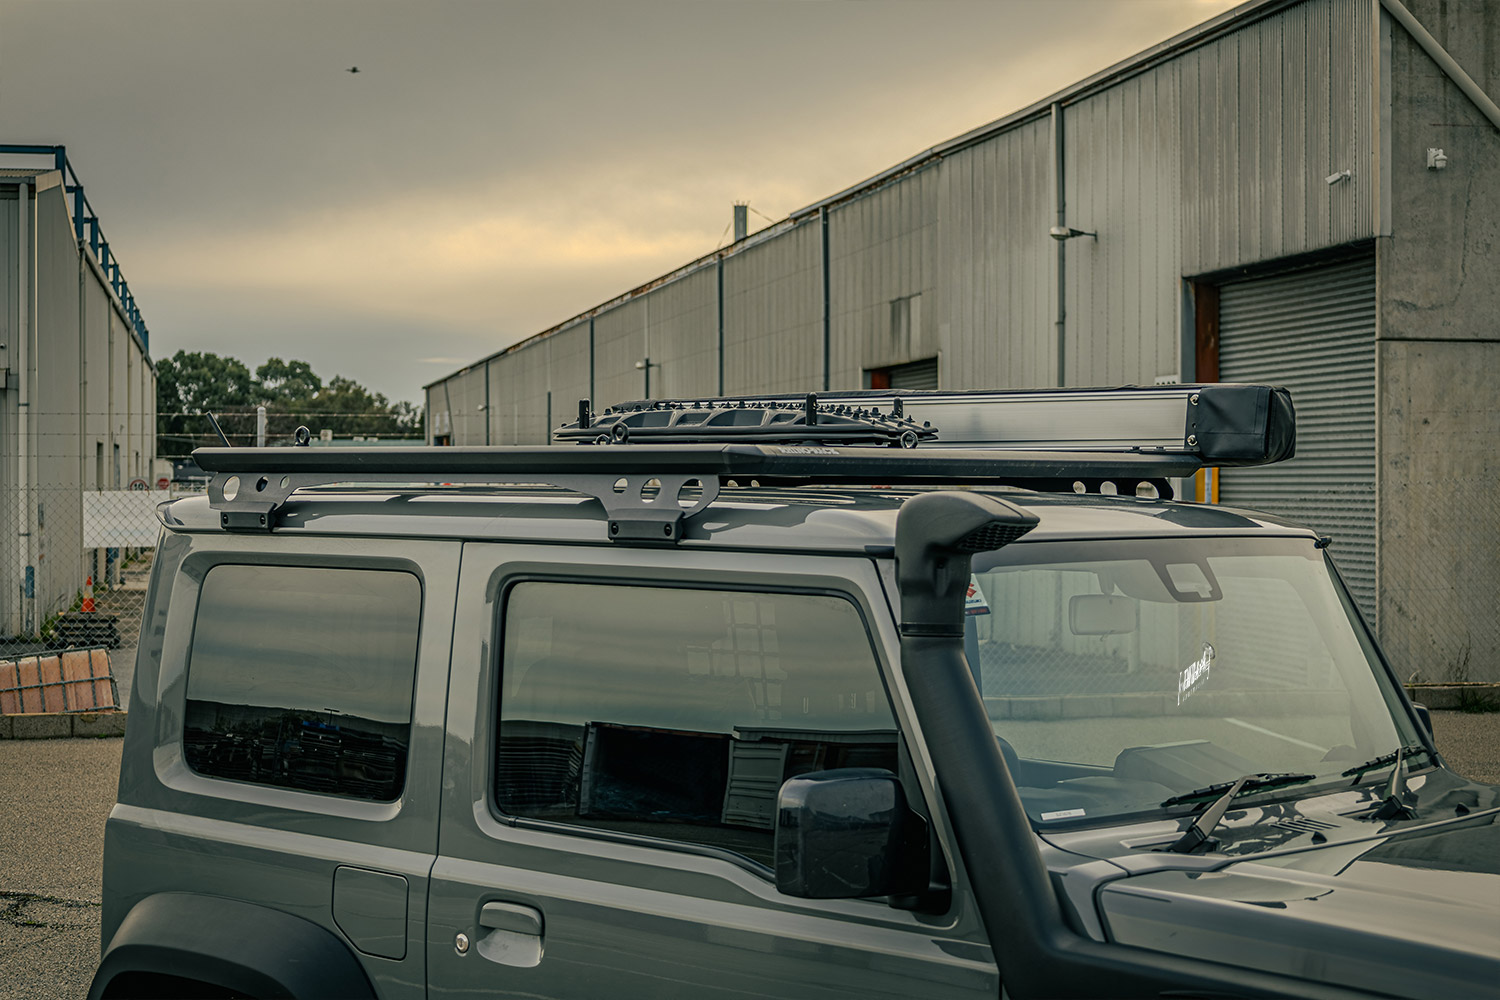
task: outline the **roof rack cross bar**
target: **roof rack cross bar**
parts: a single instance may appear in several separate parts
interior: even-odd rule
[[[614,541],[668,544],[680,541],[683,521],[702,512],[719,495],[720,483],[718,476],[699,474],[649,474],[611,475],[534,472],[443,473],[442,485],[549,485],[593,497],[604,507],[610,538]],[[207,488],[211,506],[220,513],[220,524],[226,531],[252,533],[270,532],[276,525],[276,514],[297,490],[348,483],[408,490],[417,480],[391,472],[339,471],[280,474],[217,470]],[[269,455],[257,449],[262,458],[277,456],[278,448]]]

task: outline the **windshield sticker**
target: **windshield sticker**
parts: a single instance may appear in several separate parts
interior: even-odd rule
[[[1212,664],[1216,656],[1214,648],[1210,643],[1204,642],[1202,646],[1202,655],[1180,672],[1177,690],[1177,702],[1179,706],[1199,688],[1208,679]]]
[[[991,610],[976,578],[971,574],[971,580],[967,590],[965,605],[965,616],[973,616],[990,614]]]
[[[1083,809],[1070,809],[1064,810],[1040,813],[1040,819],[1043,821],[1050,821],[1062,819],[1075,818],[1084,816],[1087,811]]]

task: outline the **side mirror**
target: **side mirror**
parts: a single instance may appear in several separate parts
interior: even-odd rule
[[[877,768],[847,768],[805,774],[786,781],[779,790],[774,845],[777,890],[798,898],[851,898],[915,894],[929,888],[929,848],[926,822],[908,807],[901,785],[893,773]]]

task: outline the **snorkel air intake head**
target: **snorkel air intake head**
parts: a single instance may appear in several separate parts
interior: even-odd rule
[[[1019,538],[1037,525],[1038,518],[1004,501],[967,492],[949,491],[919,494],[904,503],[897,517],[896,544],[897,577],[901,600],[901,635],[962,638],[964,629],[964,605],[970,578],[971,555],[997,549]]]

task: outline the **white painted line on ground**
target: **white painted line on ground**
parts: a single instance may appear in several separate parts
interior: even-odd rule
[[[1266,735],[1278,738],[1299,746],[1324,753],[1328,752],[1330,748],[1314,744],[1237,719],[1225,717],[1223,721]]]

